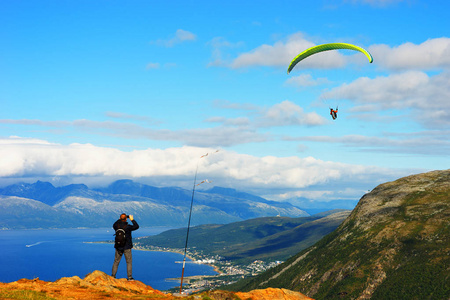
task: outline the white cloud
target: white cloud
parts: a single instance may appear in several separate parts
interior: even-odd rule
[[[304,112],[303,108],[288,100],[286,100],[267,108],[250,107],[243,104],[234,104],[227,102],[221,106],[225,108],[249,110],[252,118],[248,117],[226,118],[217,116],[209,118],[205,121],[220,123],[224,125],[236,126],[240,126],[248,130],[253,129],[285,126],[316,126],[326,124],[326,119],[313,112],[308,113]]]
[[[174,37],[164,40],[160,39],[154,42],[156,44],[162,46],[168,47],[172,47],[177,44],[179,44],[186,41],[195,41],[197,38],[197,36],[191,32],[182,29],[178,29],[176,32]]]
[[[379,66],[392,70],[425,70],[448,69],[450,66],[450,38],[444,37],[427,40],[421,44],[405,43],[397,47],[393,47],[383,44],[373,45],[368,48],[374,58],[374,63]],[[260,66],[287,67],[292,59],[304,50],[317,44],[305,38],[301,33],[297,33],[288,37],[286,41],[278,41],[271,45],[264,44],[248,52],[242,53],[235,58],[229,66],[233,68],[242,68]],[[317,69],[328,69],[341,67],[348,63],[352,62],[356,63],[361,62],[368,63],[363,56],[357,54],[353,55],[344,55],[346,51],[328,51],[307,58],[295,67],[293,71],[312,68]],[[300,80],[304,80],[305,78],[291,79],[291,81]],[[382,1],[371,1],[381,3]]]
[[[290,77],[285,83],[290,86],[299,87],[307,87],[319,85],[328,83],[329,81],[328,79],[324,78],[319,78],[315,79],[309,74],[300,74],[302,75]]]
[[[320,95],[324,99],[330,99],[338,97],[351,100],[358,105],[377,104],[380,109],[405,108],[411,106],[413,101],[413,97],[415,98],[418,87],[427,85],[429,81],[427,74],[420,72],[406,72],[408,73],[397,74],[386,76],[382,76],[372,79],[365,77],[360,78],[348,84],[344,84]]]
[[[406,0],[345,0],[345,2],[349,2],[354,4],[358,4],[360,3],[364,4],[368,4],[372,6],[379,7],[384,7],[397,3],[405,1]]]
[[[369,50],[373,56],[376,64],[388,69],[395,70],[408,70],[412,69],[421,70],[444,69],[450,68],[450,38],[443,37],[441,38],[430,39],[420,44],[406,43],[396,47],[391,47],[385,44],[369,46]]]
[[[256,130],[260,128],[265,128],[285,126],[316,126],[323,125],[327,123],[326,119],[314,112],[304,112],[304,109],[298,105],[288,100],[280,102],[268,107],[258,107],[250,105],[246,105],[241,103],[217,102],[215,105],[222,108],[241,110],[247,110],[250,117],[242,117],[232,118],[218,117],[218,116],[209,118],[205,121],[220,123],[224,125],[241,126],[241,129],[252,130],[250,129]]]
[[[155,184],[171,186],[176,182],[183,186],[190,187],[194,170],[199,162],[199,176],[210,179],[219,186],[231,187],[248,191],[252,190],[264,194],[272,190],[301,189],[314,185],[326,184],[332,182],[357,180],[361,182],[362,177],[368,178],[379,177],[385,178],[392,175],[388,170],[375,167],[370,167],[323,161],[310,157],[303,158],[297,157],[277,157],[271,156],[259,157],[222,150],[207,157],[200,159],[202,154],[216,152],[213,148],[184,147],[163,149],[136,150],[127,152],[112,148],[100,147],[89,144],[76,144],[64,145],[52,143],[42,140],[19,138],[0,139],[0,178],[17,177],[33,177],[48,178],[59,177],[72,178],[81,176],[95,178],[121,178],[146,179]]]
[[[109,111],[104,114],[108,117],[116,119],[131,120],[139,121],[147,123],[152,125],[156,125],[161,123],[162,122],[148,117],[146,116],[129,114],[120,112],[115,112]]]
[[[450,87],[450,72],[445,72],[432,76],[430,76],[425,73],[417,71],[410,71],[403,73],[395,74],[388,76],[381,76],[373,79],[367,78],[360,78],[352,82],[333,89],[322,94],[320,98],[327,99],[337,98],[350,100],[356,105],[352,110],[358,112],[365,111],[400,110],[407,112],[411,109],[413,118],[430,128],[447,128],[450,124]]]
[[[227,147],[242,144],[263,142],[269,140],[269,135],[258,133],[256,128],[246,127],[242,127],[246,121],[244,117],[234,119],[222,119],[223,125],[209,128],[200,128],[173,130],[167,129],[156,129],[149,127],[127,122],[103,121],[98,121],[83,119],[72,121],[62,121],[18,120],[0,119],[0,124],[17,124],[31,126],[54,127],[59,129],[64,128],[72,128],[84,132],[101,136],[108,136],[126,139],[144,139],[166,141],[174,141],[184,145],[204,147]],[[129,121],[132,116],[128,115]],[[238,125],[242,125],[239,127],[234,127]]]
[[[304,112],[303,108],[290,101],[286,100],[269,108],[264,111],[258,119],[257,124],[258,127],[290,126],[295,125],[299,125],[314,126],[326,124],[326,120],[315,112],[307,113]]]
[[[214,66],[226,66],[228,65],[227,61],[230,59],[229,55],[225,55],[224,49],[232,49],[241,47],[243,44],[242,42],[234,43],[230,42],[224,38],[222,37],[215,37],[210,41],[206,44],[212,47],[212,60],[208,65],[209,67]]]
[[[223,109],[239,110],[250,111],[256,110],[259,108],[255,105],[246,103],[238,103],[225,100],[214,100],[213,105],[213,106],[218,108]]]
[[[182,30],[183,29],[178,29],[176,32],[175,37],[177,40],[182,41],[191,41],[196,40],[196,35],[188,31]]]
[[[286,42],[279,41],[272,45],[264,44],[248,52],[240,54],[231,64],[230,67],[235,68],[242,68],[256,66],[268,66],[283,67],[287,68],[291,60],[304,50],[316,45],[312,42],[304,38],[304,36],[299,32],[288,37]],[[338,51],[328,51],[320,54],[309,57],[296,66],[294,70],[313,68],[319,68],[326,69],[342,67],[348,59]]]
[[[1,164],[0,176],[61,176],[129,176],[134,177],[168,175],[181,175],[193,172],[187,168],[195,165],[184,161],[183,156],[199,157],[202,149],[191,148],[187,147],[183,148],[160,150],[161,149],[125,152],[113,148],[99,147],[89,144],[77,144],[63,145],[51,143],[43,140],[20,138],[0,139],[1,150],[0,166]]]
[[[158,63],[148,63],[146,67],[147,70],[154,69],[158,69],[160,68],[160,64]]]
[[[291,138],[288,140],[307,141],[326,143],[334,143],[341,144],[346,147],[358,149],[358,151],[383,152],[392,153],[414,154],[429,155],[440,155],[447,156],[450,151],[450,141],[446,138],[450,133],[448,130],[446,131],[435,131],[415,132],[411,134],[399,134],[385,133],[385,136],[380,136],[346,135],[341,137],[331,136],[321,136],[307,137]]]
[[[206,122],[217,123],[221,123],[225,125],[236,126],[248,126],[250,125],[250,121],[249,118],[245,117],[232,118],[218,117],[212,117],[205,120]]]
[[[130,123],[104,122],[85,120],[78,120],[74,122],[77,128],[93,133],[101,135],[106,135],[129,139],[145,139],[169,141],[177,141],[184,145],[204,147],[215,147],[219,146],[224,147],[254,142],[262,142],[268,140],[265,135],[257,133],[255,130],[224,126],[213,127],[209,128],[179,129],[181,130],[156,129],[145,127]]]
[[[249,117],[226,118],[221,116],[217,116],[206,119],[204,123],[221,123],[217,126],[202,128],[183,128],[177,130],[154,128],[154,125],[159,125],[160,121],[141,116],[107,111],[106,116],[117,119],[113,121],[101,121],[82,119],[71,121],[48,121],[23,119],[19,120],[0,119],[0,124],[8,124],[45,127],[52,128],[77,130],[92,135],[107,136],[125,139],[142,139],[178,142],[182,145],[186,145],[202,147],[226,147],[251,143],[259,143],[267,141],[272,138],[270,133],[261,133],[258,129],[283,126],[315,126],[325,124],[325,119],[313,112],[307,113],[299,106],[289,101],[285,101],[271,107],[263,109],[256,106],[241,104],[234,105],[228,102],[222,102],[214,104],[225,106],[229,109],[239,109],[248,111]],[[143,122],[148,124],[141,124]]]
[[[283,194],[277,195],[278,200],[290,200],[291,203],[295,205],[299,205],[295,202],[300,202],[300,208],[302,202],[295,199],[304,198],[311,200],[322,200],[320,201],[329,200],[337,200],[348,199],[357,199],[366,193],[367,189],[366,190],[359,188],[346,188],[339,191],[328,190],[324,189],[314,190],[312,189],[296,191],[289,191]]]
[[[37,119],[0,119],[0,124],[14,124],[32,126],[39,126],[52,127],[59,128],[68,126],[72,125],[70,121],[44,121]]]
[[[184,144],[203,147],[226,147],[249,143],[259,143],[264,142],[270,139],[270,135],[258,133],[255,129],[242,127],[217,126],[219,127],[201,129],[183,130],[177,133],[179,140],[185,140]]]

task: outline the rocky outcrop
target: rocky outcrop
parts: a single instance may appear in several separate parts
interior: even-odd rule
[[[87,275],[83,280],[79,276],[69,277],[65,277],[53,282],[48,282],[37,279],[30,280],[28,279],[21,279],[15,282],[9,283],[0,283],[0,298],[10,295],[32,294],[37,293],[44,294],[48,297],[56,299],[127,299],[138,294],[143,295],[151,299],[174,299],[172,296],[159,291],[152,288],[139,281],[128,281],[125,279],[116,279],[100,271],[95,271]]]
[[[125,279],[116,279],[98,270],[89,274],[83,279],[77,276],[71,277],[65,277],[53,282],[48,282],[37,279],[23,279],[10,283],[0,283],[0,299],[92,299],[96,300],[105,299],[156,299],[160,300],[189,299],[236,300],[240,299],[253,300],[306,300],[311,298],[307,297],[300,293],[291,291],[284,289],[275,289],[271,288],[263,290],[257,290],[246,293],[238,293],[223,291],[218,291],[206,292],[196,295],[175,295],[158,291],[139,281],[128,281]]]
[[[308,300],[312,298],[306,296],[300,293],[285,289],[269,288],[265,289],[254,290],[246,293],[241,292],[237,292],[235,295],[242,299],[268,300],[278,299],[293,300]]]

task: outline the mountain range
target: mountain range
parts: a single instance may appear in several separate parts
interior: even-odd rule
[[[186,227],[187,223],[190,205],[192,198],[192,191],[176,187],[155,187],[127,180],[118,180],[104,188],[91,189],[81,183],[59,187],[55,187],[51,183],[39,181],[33,184],[25,183],[18,183],[0,189],[0,229],[60,228],[97,227],[110,227],[122,212],[134,215],[139,224],[144,227],[153,226]],[[271,201],[251,194],[227,188],[214,187],[208,191],[195,191],[191,225],[208,224],[223,224],[261,217],[272,216],[301,217],[310,215],[291,203]]]
[[[232,290],[246,291],[268,287],[289,289],[299,291],[315,299],[450,299],[450,170],[445,170],[413,175],[379,185],[369,193],[362,197],[353,211],[338,228],[315,244],[298,253],[282,264],[254,278],[238,282],[234,285],[226,287]]]

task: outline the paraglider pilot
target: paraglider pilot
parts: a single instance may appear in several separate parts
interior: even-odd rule
[[[330,108],[330,114],[332,117],[334,121],[337,117],[338,109],[337,107],[335,111],[333,108]]]

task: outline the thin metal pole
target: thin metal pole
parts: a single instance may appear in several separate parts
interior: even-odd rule
[[[197,163],[194,179],[193,189],[192,194],[190,208],[188,223],[186,238],[183,262],[181,279],[180,286],[180,295],[182,292],[182,287],[184,275],[185,265],[187,253],[187,248],[189,235],[191,218],[193,206],[194,195],[195,191],[197,174],[199,165],[200,159],[209,155],[209,153],[206,154],[200,157]],[[208,182],[210,181],[206,180],[199,183]],[[220,150],[217,150],[213,153],[216,153]]]
[[[188,239],[189,235],[191,218],[192,212],[194,195],[195,191],[197,174],[199,162],[201,160],[199,160],[197,164],[197,166],[195,174],[193,188],[191,200],[189,217],[188,222],[187,232],[185,245],[183,262],[181,279],[180,288],[180,295],[182,292],[182,287],[184,275],[185,265],[186,258],[187,252]]]

